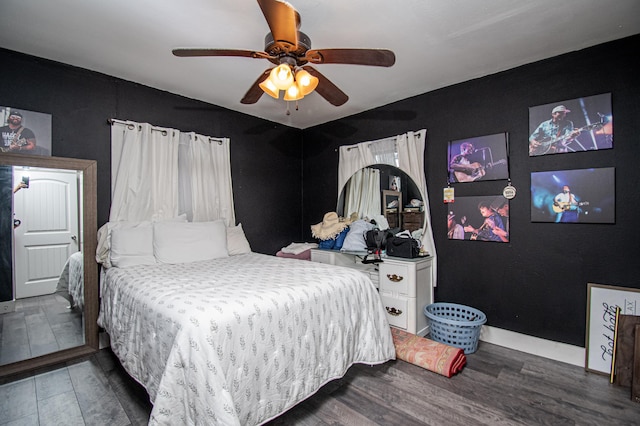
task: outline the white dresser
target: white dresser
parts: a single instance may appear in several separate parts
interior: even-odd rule
[[[387,319],[392,326],[423,336],[428,333],[427,319],[423,311],[424,307],[433,302],[433,290],[431,270],[432,257],[426,257],[414,259],[407,259],[391,257],[383,257],[383,262],[376,265],[361,263],[365,253],[342,252],[331,250],[311,249],[311,260],[317,262],[348,267],[357,269],[368,275],[379,290],[380,296],[387,313]]]

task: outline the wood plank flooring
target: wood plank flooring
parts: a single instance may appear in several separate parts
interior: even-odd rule
[[[316,394],[270,422],[268,426],[285,425],[531,425],[640,425],[640,404],[630,400],[630,389],[608,384],[608,377],[585,372],[583,368],[480,342],[478,353],[468,355],[468,362],[462,372],[450,379],[401,361],[393,361],[377,366],[354,365],[342,379],[328,383]],[[126,374],[108,347],[95,355],[64,367],[0,385],[0,425],[146,425],[152,408],[144,389]]]

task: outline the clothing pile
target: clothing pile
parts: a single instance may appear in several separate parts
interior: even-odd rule
[[[352,222],[351,218],[340,218],[336,212],[329,212],[324,215],[322,222],[311,226],[312,235],[319,240],[318,247],[322,249],[334,250],[338,250],[342,249],[346,237]]]

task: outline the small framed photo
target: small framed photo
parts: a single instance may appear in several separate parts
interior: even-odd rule
[[[459,183],[474,182],[484,180],[497,180],[508,179],[507,148],[507,133],[489,135],[451,141],[448,148],[448,166],[449,174],[448,183]]]
[[[529,108],[529,156],[535,156],[607,149],[613,148],[613,118],[611,104],[611,93],[561,101]]]
[[[390,191],[394,191],[401,192],[401,181],[400,176],[396,176],[390,175],[389,178],[389,189]]]
[[[615,223],[615,168],[599,168],[537,172],[531,173],[531,222],[568,223]]]

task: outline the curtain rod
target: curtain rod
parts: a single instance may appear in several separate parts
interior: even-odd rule
[[[364,142],[360,142],[362,143],[366,143],[367,145],[368,146],[374,143],[380,142],[384,141],[388,139],[395,139],[405,134],[400,135],[392,136],[372,141]],[[347,151],[349,151],[356,148],[357,145],[361,145],[359,143],[349,147],[348,146]],[[420,139],[421,135],[418,130],[417,132],[416,130],[416,137]],[[338,152],[339,148],[337,148],[333,151]]]
[[[388,139],[392,139],[396,137],[389,137],[387,138],[381,139],[374,141],[367,142],[363,142],[353,145],[355,146],[350,146],[345,149],[348,151],[349,151],[353,149],[356,149],[358,145],[363,144],[364,144],[368,147],[375,143],[377,143],[385,141]],[[333,151],[338,152],[339,148],[337,148]]]
[[[135,125],[118,119],[111,118],[106,120],[110,125],[117,124],[127,125],[127,127],[131,130],[135,129]],[[217,142],[219,145],[223,145],[224,139],[222,138],[207,137],[209,143],[213,142]],[[166,129],[156,128],[152,125],[151,131],[161,131],[164,136],[168,135]],[[138,125],[138,130],[142,129],[142,125]],[[195,138],[198,139],[198,137],[196,134]]]
[[[116,124],[121,124],[126,125],[131,130],[135,129],[135,125],[121,120],[115,119],[108,119],[107,122],[112,125],[118,123]],[[164,135],[165,137],[168,133],[166,129],[158,128],[152,125],[151,127],[151,131],[157,131],[162,132],[163,137]],[[138,130],[142,129],[142,125],[138,125]]]

